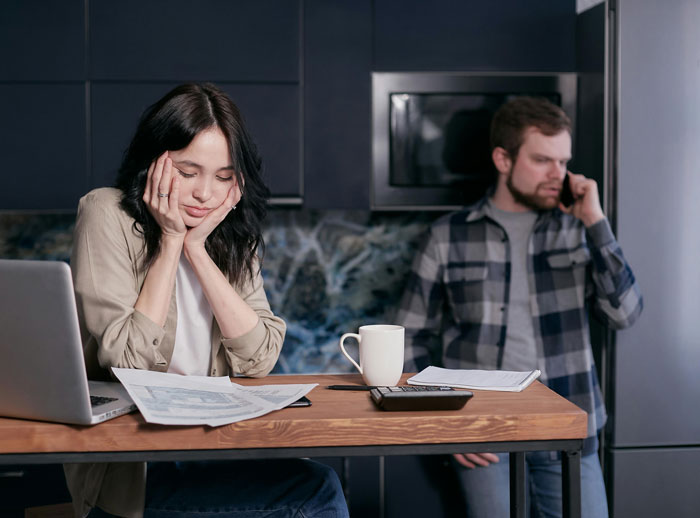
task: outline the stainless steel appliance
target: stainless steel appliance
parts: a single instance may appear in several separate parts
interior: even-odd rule
[[[492,115],[503,102],[516,95],[531,95],[545,97],[564,108],[575,125],[577,80],[575,73],[480,73],[458,72],[378,72],[372,74],[373,158],[371,204],[373,209],[456,209],[480,197],[495,180],[489,149],[489,126]]]
[[[674,517],[700,517],[700,351],[700,189],[700,35],[696,25],[700,19],[700,3],[696,0],[618,0],[607,2],[609,54],[607,73],[607,174],[610,211],[613,207],[618,239],[640,283],[646,305],[640,319],[631,329],[618,332],[609,353],[608,384],[608,409],[611,415],[606,451],[612,516],[617,518]]]

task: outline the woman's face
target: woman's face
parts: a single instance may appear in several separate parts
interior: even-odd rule
[[[204,217],[224,202],[230,189],[236,185],[236,180],[230,154],[228,142],[219,127],[213,127],[198,133],[186,148],[175,151],[169,151],[168,156],[172,159],[173,174],[180,176],[179,210],[186,227],[194,227],[200,224]]]

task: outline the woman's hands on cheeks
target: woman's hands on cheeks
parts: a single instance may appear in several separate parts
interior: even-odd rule
[[[230,188],[226,197],[223,201],[220,206],[213,210],[195,227],[188,229],[185,238],[185,248],[187,252],[199,247],[203,249],[207,238],[211,233],[226,217],[229,213],[240,201],[242,195],[237,183]]]
[[[168,156],[167,150],[151,164],[148,170],[143,199],[149,211],[160,227],[164,237],[184,238],[187,231],[179,210],[179,177],[173,174],[172,160]]]
[[[500,461],[497,455],[490,453],[465,453],[463,454],[454,454],[453,456],[458,463],[463,466],[472,469],[478,466],[485,467],[492,463],[497,463]]]
[[[571,206],[567,207],[560,203],[559,207],[562,211],[575,217],[581,220],[587,228],[605,218],[605,216],[600,203],[597,182],[580,174],[575,174],[569,171],[567,173],[569,177],[570,187],[574,198],[574,202]]]

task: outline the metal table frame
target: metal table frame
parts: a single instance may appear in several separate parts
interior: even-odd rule
[[[565,440],[430,444],[312,447],[221,449],[191,450],[169,450],[90,452],[22,453],[0,454],[0,464],[40,464],[90,462],[119,462],[213,460],[234,460],[272,458],[369,456],[447,454],[466,451],[481,453],[486,452],[510,452],[510,513],[512,518],[525,518],[526,512],[525,453],[529,451],[555,450],[561,452],[563,511],[564,518],[581,518],[581,480],[580,467],[582,439]]]

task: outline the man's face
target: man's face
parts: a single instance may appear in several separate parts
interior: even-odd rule
[[[510,169],[507,173],[505,184],[515,203],[520,206],[532,210],[548,210],[557,207],[559,203],[562,183],[567,171],[567,164],[571,157],[571,136],[567,130],[553,136],[546,136],[535,128],[530,128],[525,131],[523,143],[514,162],[511,161]]]

